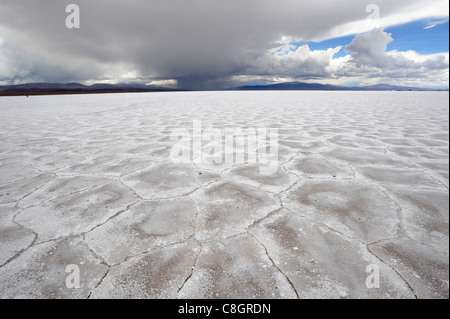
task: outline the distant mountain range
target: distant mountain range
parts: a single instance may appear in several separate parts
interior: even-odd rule
[[[86,86],[78,83],[31,83],[28,84],[0,86],[0,96],[29,95],[39,95],[62,94],[78,94],[101,93],[114,93],[137,92],[157,92],[174,91],[174,89],[147,85],[135,84],[95,84],[90,86]]]
[[[432,90],[434,89],[417,87],[398,86],[386,84],[380,84],[371,86],[351,87],[339,86],[324,84],[313,83],[293,82],[287,83],[281,83],[269,85],[244,86],[233,88],[233,90],[319,90],[360,91],[419,91]]]
[[[138,84],[96,84],[88,86],[77,83],[31,83],[27,84],[0,86],[0,96],[31,95],[75,94],[104,93],[150,92],[157,92],[180,91],[180,90],[162,87]],[[347,87],[313,83],[291,82],[289,83],[282,83],[266,85],[243,86],[227,89],[230,90],[319,90],[348,91],[416,91],[435,90],[435,89],[415,87],[399,86],[384,84],[380,84],[372,86],[354,87]]]

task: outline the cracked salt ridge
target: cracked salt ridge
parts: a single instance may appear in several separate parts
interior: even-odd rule
[[[280,204],[276,197],[261,190],[253,187],[228,181],[213,184],[192,194],[191,198],[195,200],[198,210],[196,233],[196,238],[202,241],[229,237],[244,232],[256,220],[266,216],[274,210],[281,208]]]
[[[386,196],[376,188],[356,180],[306,180],[297,184],[281,196],[284,207],[293,212],[298,212],[311,219],[324,224],[353,238],[358,238],[362,241],[368,243],[393,236],[397,233],[399,221],[397,214],[398,207]]]
[[[202,243],[202,249],[194,265],[192,272],[180,290],[178,296],[180,298],[202,299],[207,298],[234,298],[238,297],[243,298],[297,298],[297,293],[288,280],[273,263],[263,246],[249,234],[240,234],[240,235],[217,241],[210,241]]]
[[[191,199],[179,199],[160,201],[141,201],[126,211],[86,234],[86,241],[89,245],[97,254],[102,256],[111,265],[123,262],[127,257],[139,254],[152,249],[171,244],[185,240],[191,236],[194,230],[195,225],[196,209]]]
[[[110,268],[107,275],[103,278],[101,284],[95,288],[90,296],[91,299],[102,298],[176,298],[179,289],[192,270],[199,249],[199,244],[194,239],[190,239],[185,242],[159,249],[154,250],[131,258],[121,263]]]
[[[175,197],[188,195],[197,189],[198,185],[194,178],[195,167],[190,164],[177,164],[173,163],[169,160],[158,163],[146,169],[132,173],[121,178],[122,183],[123,183],[136,192],[142,199],[166,199]]]
[[[407,284],[391,269],[384,264],[380,264],[380,270],[386,281],[386,285],[383,290],[370,290],[360,283],[365,281],[366,276],[365,267],[370,264],[379,264],[379,259],[368,251],[366,245],[356,240],[343,235],[338,232],[283,209],[252,229],[250,233],[263,243],[274,262],[292,282],[300,298],[414,298]]]
[[[131,205],[139,199],[120,183],[114,182],[112,183],[98,186],[88,190],[83,190],[66,196],[61,196],[37,206],[28,207],[23,210],[16,216],[15,220],[22,225],[34,230],[39,234],[39,238],[38,242],[85,233],[98,225],[106,221],[118,213],[127,209]]]
[[[0,232],[2,240],[2,244],[0,246],[0,265],[5,265],[33,244],[37,238],[37,235],[32,231],[16,223],[14,219],[19,211],[16,206],[12,204],[0,205]]]
[[[408,238],[403,238],[396,241],[386,241],[381,243],[370,245],[370,251],[378,256],[384,262],[397,271],[409,285],[417,297],[423,299],[449,298],[448,279],[448,252],[443,252]]]
[[[399,188],[392,187],[386,190],[401,208],[402,222],[402,227],[405,233],[412,239],[424,245],[429,245],[435,249],[448,253],[449,249],[449,216],[449,195],[448,191],[422,190]]]
[[[35,192],[39,189],[43,187],[49,182],[57,176],[52,173],[43,173],[38,175],[32,176],[23,180],[16,181],[5,184],[0,186],[0,204],[15,203],[20,201]]]
[[[249,185],[267,192],[276,194],[284,191],[295,183],[299,179],[294,175],[288,173],[280,164],[274,173],[269,175],[267,174],[261,174],[261,170],[265,166],[261,164],[244,164],[232,168],[226,171],[225,178],[233,180],[237,183],[241,183]]]
[[[26,208],[42,204],[49,201],[62,197],[66,197],[69,195],[78,193],[84,191],[109,183],[113,182],[113,179],[107,178],[88,176],[74,176],[70,177],[58,177],[53,179],[27,196],[19,200],[19,207]]]
[[[410,94],[381,93],[345,94],[346,104],[336,104],[342,97],[342,93],[285,92],[245,93],[216,92],[203,94],[157,95],[115,95],[115,103],[122,104],[111,112],[111,103],[108,96],[76,97],[70,102],[63,97],[44,97],[43,108],[38,105],[40,98],[33,99],[33,117],[20,116],[29,113],[28,101],[12,98],[15,107],[4,107],[0,133],[3,147],[0,151],[0,168],[5,194],[16,187],[21,189],[11,202],[12,206],[4,205],[3,223],[9,231],[2,233],[1,249],[6,248],[6,261],[0,270],[15,268],[40,247],[78,238],[83,240],[70,247],[78,250],[80,245],[107,270],[97,276],[82,298],[111,294],[101,286],[117,279],[112,271],[149,254],[172,250],[187,241],[200,246],[174,285],[166,286],[155,294],[159,283],[145,285],[140,292],[127,291],[127,298],[138,295],[157,296],[202,295],[228,295],[228,291],[199,285],[198,279],[210,273],[208,249],[219,233],[224,246],[239,241],[247,244],[273,220],[284,214],[299,215],[305,222],[353,243],[352,254],[361,246],[363,263],[369,260],[384,267],[398,286],[381,287],[377,298],[393,297],[405,293],[410,297],[448,297],[448,259],[432,260],[421,247],[429,247],[446,257],[448,252],[448,228],[448,192],[448,95],[436,93]],[[111,267],[106,260],[86,243],[92,234],[109,227],[140,203],[141,195],[123,181],[155,166],[167,170],[168,134],[172,128],[183,126],[190,130],[193,119],[202,118],[205,127],[255,127],[279,127],[281,169],[273,180],[254,175],[254,167],[248,171],[235,164],[224,166],[193,165],[196,169],[180,168],[194,179],[187,184],[170,176],[164,179],[165,188],[158,186],[158,180],[147,179],[150,191],[144,196],[180,200],[185,197],[192,198],[196,211],[194,232],[177,242],[172,238],[137,254],[128,254],[123,261]],[[51,237],[44,228],[37,230],[21,224],[21,208],[48,207],[68,196],[76,196],[115,181],[136,198],[124,208],[94,223],[83,232],[78,233],[66,228],[69,216],[60,219],[63,237]],[[292,208],[286,196],[298,193],[299,184],[308,183],[304,179],[323,185],[336,185],[337,200],[354,187],[376,191],[386,206],[390,200],[397,229],[390,235],[366,230],[368,216],[357,220],[354,213],[333,215],[332,208],[325,220],[317,220],[312,206],[301,204],[299,211]],[[289,269],[296,264],[301,246],[285,250],[279,246],[288,225],[283,226],[274,239],[275,245],[261,239],[258,250],[274,277],[285,283],[285,293],[295,298],[296,282],[305,276],[313,282],[300,297],[331,296],[335,297],[364,296],[364,277],[354,276],[361,287],[354,288],[344,275],[332,275],[341,265],[333,264],[317,277],[301,274],[300,278]],[[249,205],[252,217],[237,223],[232,218],[226,221],[237,226],[236,230],[214,226],[214,218],[205,224],[209,216],[200,210],[208,204],[197,198],[201,194],[218,201],[212,208],[225,209],[222,204],[233,202],[232,187],[244,192],[238,195],[238,202]],[[80,183],[89,178],[106,178],[108,182],[73,189],[69,184],[61,193],[48,197],[41,191],[62,178],[77,178]],[[274,199],[276,204],[270,212],[253,203],[255,198]],[[361,101],[367,101],[367,94],[375,101],[381,96],[390,97],[373,108],[365,103],[367,109],[361,113]],[[59,177],[46,183],[28,178],[44,171]],[[396,176],[373,174],[366,170],[381,168],[390,170]],[[295,260],[286,266],[277,254],[282,251]],[[279,294],[277,280],[263,283]],[[425,260],[412,265],[415,278],[410,278],[411,268],[409,260]],[[234,293],[249,296],[251,290],[240,289]],[[334,246],[326,241],[321,248],[326,251]],[[184,193],[183,188],[190,183],[194,190]],[[226,184],[222,199],[217,188]],[[428,262],[438,263],[439,267],[428,268]],[[218,274],[210,280],[215,283],[221,280]],[[222,103],[234,105],[233,113]],[[238,274],[227,280],[241,281]],[[311,254],[316,250],[308,246],[305,251]],[[17,286],[25,292],[24,281]],[[38,236],[49,237],[44,241],[38,241]],[[123,170],[116,168],[119,162],[124,165]],[[41,297],[43,289],[33,294]],[[338,185],[343,182],[345,187],[340,191]],[[320,207],[327,208],[327,202],[322,202]],[[249,113],[248,102],[254,105]],[[345,217],[353,227],[347,227]],[[348,253],[341,249],[337,255]],[[129,104],[130,99],[140,101]],[[13,292],[7,296],[18,296]]]
[[[107,270],[107,266],[102,265],[101,261],[91,253],[81,238],[71,238],[58,241],[36,244],[26,250],[18,257],[0,269],[0,278],[2,278],[2,290],[0,293],[0,298],[87,298],[88,294],[94,287],[95,283],[99,281]],[[65,286],[66,279],[69,274],[65,272],[67,266],[73,264],[79,266],[81,275],[80,280],[80,289],[69,289]]]

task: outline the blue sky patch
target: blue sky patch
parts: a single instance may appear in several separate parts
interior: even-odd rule
[[[449,22],[423,20],[387,28],[383,31],[390,33],[394,41],[388,44],[387,51],[395,50],[402,51],[412,50],[420,54],[431,54],[449,52]],[[340,37],[319,42],[308,42],[309,47],[313,50],[326,50],[329,48],[334,48],[340,46],[344,47],[352,42],[354,35],[349,36]],[[349,54],[344,48],[333,57],[341,57]],[[298,42],[294,44],[302,45],[305,42]]]
[[[412,50],[420,54],[430,54],[448,52],[449,50],[449,23],[438,24],[430,28],[426,28],[432,25],[424,22],[414,22],[406,24],[385,29],[385,31],[392,34],[393,41],[388,45],[388,51],[393,50],[403,51]]]

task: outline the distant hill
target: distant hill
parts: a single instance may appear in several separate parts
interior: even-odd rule
[[[328,90],[351,91],[410,91],[420,91],[429,90],[431,89],[416,87],[398,86],[386,84],[380,84],[371,86],[353,87],[337,86],[325,84],[312,83],[294,82],[287,83],[281,83],[268,85],[243,86],[230,89],[232,90]]]
[[[0,86],[0,96],[42,95],[69,94],[111,93],[151,92],[181,91],[182,90],[162,87],[138,84],[96,84],[88,86],[78,83],[32,83],[26,84]],[[380,84],[372,86],[356,87],[348,87],[314,83],[292,82],[287,83],[282,83],[267,85],[244,86],[227,89],[230,90],[322,90],[345,91],[417,91],[432,90],[434,89],[415,87],[397,86],[386,84]]]
[[[78,94],[101,93],[114,93],[137,92],[157,92],[174,91],[174,89],[154,86],[135,84],[95,84],[90,86],[86,86],[78,83],[31,83],[28,84],[0,86],[0,96],[31,95],[41,95],[64,94]]]

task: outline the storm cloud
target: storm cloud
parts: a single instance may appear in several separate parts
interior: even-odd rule
[[[293,79],[327,79],[364,76],[395,77],[415,76],[419,79],[434,77],[443,78],[448,72],[448,54],[425,57],[405,52],[386,52],[386,44],[394,40],[383,31],[383,27],[429,18],[448,17],[448,2],[439,0],[421,0],[377,1],[380,11],[380,28],[376,32],[367,20],[366,8],[373,1],[291,0],[167,0],[163,1],[75,0],[68,1],[54,0],[0,0],[0,83],[47,82],[137,82],[146,83],[176,80],[180,88],[197,89],[220,88],[232,85],[235,80],[245,81],[252,78],[277,77]],[[347,35],[355,35],[354,41],[345,47],[337,47],[326,50],[311,50],[307,45],[283,51],[290,41],[319,41]],[[66,29],[66,5],[76,3],[80,8],[80,29]],[[392,61],[406,72],[392,75]],[[336,58],[336,52],[347,49],[349,56]]]

